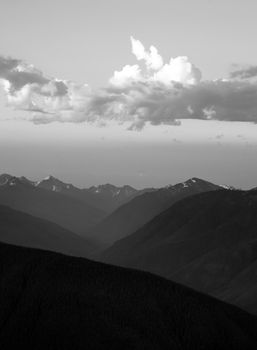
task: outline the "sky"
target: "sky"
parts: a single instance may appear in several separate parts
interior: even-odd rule
[[[9,0],[1,2],[0,36],[0,171],[37,180],[50,174],[82,187],[108,182],[118,185],[129,184],[139,188],[147,186],[161,186],[182,181],[195,176],[215,182],[245,188],[257,186],[257,91],[256,0],[223,1],[191,0],[90,1],[86,0],[61,1],[57,0]]]

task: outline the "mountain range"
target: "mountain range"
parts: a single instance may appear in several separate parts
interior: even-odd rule
[[[210,350],[225,349],[257,349],[257,318],[235,307],[162,278],[146,273],[102,264],[83,259],[70,257],[59,254],[32,249],[12,246],[0,243],[0,346],[1,350],[18,349],[37,350],[50,349],[86,349],[90,350],[103,349],[138,349],[157,350],[170,349],[179,350],[206,349]]]
[[[34,187],[65,195],[83,202],[108,214],[124,203],[138,195],[141,195],[142,193],[155,190],[151,188],[147,188],[142,190],[138,190],[128,185],[125,185],[120,187],[109,184],[105,184],[97,186],[92,186],[88,188],[79,188],[70,183],[66,183],[50,175],[39,181],[32,181],[23,176],[19,177],[13,176],[9,174],[2,174],[0,177],[0,186],[17,186],[17,182],[29,185]]]
[[[193,178],[184,182],[164,187],[157,190],[143,193],[130,200],[130,201],[120,207],[93,227],[91,232],[91,236],[96,238],[107,245],[110,245],[116,241],[125,237],[134,232],[153,218],[176,202],[197,193],[219,190],[223,189],[223,187],[198,178]]]
[[[111,184],[105,184],[97,186],[92,186],[86,189],[86,188],[81,189],[71,184],[65,183],[57,179],[52,176],[48,176],[48,177],[39,182],[35,183],[35,186],[49,190],[61,193],[81,200],[88,204],[105,212],[109,213],[115,209],[119,206],[137,195],[141,193],[141,192],[130,186],[126,185],[119,187],[115,186]]]
[[[257,272],[257,190],[245,191],[236,190],[227,186],[221,186],[196,178],[192,178],[184,182],[159,189],[131,190],[129,186],[123,186],[127,202],[109,214],[93,206],[83,195],[84,191],[50,176],[39,182],[33,182],[23,177],[16,177],[9,175],[1,175],[0,180],[0,241],[8,243],[60,252],[74,256],[89,257],[104,262],[151,272],[239,306],[249,311],[257,314]],[[112,185],[99,185],[90,192],[95,193],[99,188],[99,196],[107,191],[101,198],[113,198],[118,188]]]
[[[73,232],[84,235],[87,230],[99,221],[106,215],[103,211],[88,204],[76,198],[64,194],[60,192],[46,190],[46,189],[36,186],[24,177],[15,177],[8,175],[2,175],[0,178],[0,205],[5,205],[28,214],[53,222]]]
[[[89,189],[81,189],[71,184],[65,183],[53,176],[49,176],[40,181],[31,181],[24,177],[17,177],[7,174],[2,174],[0,177],[0,205],[5,205],[28,214],[50,221],[59,225],[68,230],[106,245],[110,245],[115,241],[124,237],[132,233],[154,217],[177,201],[181,199],[196,193],[221,189],[222,187],[200,179],[194,178],[179,184],[167,186],[159,189],[147,188],[141,190],[137,190],[132,187],[127,185],[120,187],[108,184],[90,187]]]

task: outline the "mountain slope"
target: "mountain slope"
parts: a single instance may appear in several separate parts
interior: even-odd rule
[[[130,186],[124,185],[126,186],[119,187],[109,184],[101,185],[97,186],[93,186],[87,189],[81,189],[76,187],[71,184],[65,183],[57,179],[52,176],[48,176],[48,177],[36,183],[35,186],[46,189],[52,191],[61,193],[72,197],[80,200],[94,207],[102,210],[107,213],[111,212],[129,200],[142,193],[147,190],[137,190]]]
[[[115,241],[127,236],[132,233],[152,219],[154,217],[181,199],[197,193],[211,191],[221,189],[221,187],[197,178],[192,178],[185,182],[170,186],[154,191],[145,193],[135,198],[119,208],[94,227],[90,234],[94,237],[108,245],[112,244]]]
[[[127,185],[120,187],[115,186],[110,184],[104,184],[106,185],[93,186],[88,189],[83,189],[83,195],[86,200],[91,203],[95,206],[104,210],[105,212],[110,213],[116,209],[121,205],[140,194],[141,191]]]
[[[67,257],[59,254],[0,244],[0,346],[2,350],[22,348],[29,349],[89,349],[141,349],[153,350],[174,349],[210,349],[256,349],[257,343],[257,318],[237,308],[191,290],[164,279],[145,273],[101,264],[84,259]]]
[[[257,263],[257,191],[230,191],[222,190],[195,195],[180,201],[162,213],[133,234],[117,242],[111,247],[102,253],[101,259],[107,262],[149,271],[179,282],[201,291],[215,295],[228,301],[235,302],[241,294],[239,305],[257,313],[256,295],[253,301],[246,297],[251,288],[256,292],[257,279],[256,272],[250,267]],[[237,283],[240,287],[237,294],[234,288],[236,281],[229,289],[229,284],[246,269],[250,269],[248,273],[248,283],[243,284]],[[254,304],[255,308],[251,309]]]
[[[70,197],[58,192],[50,191],[37,187],[27,179],[14,177],[11,176],[4,181],[2,176],[0,183],[0,205],[6,205],[12,208],[53,222],[63,227],[76,233],[83,234],[91,227],[104,217],[105,213],[77,199]]]
[[[43,189],[65,195],[83,202],[92,207],[97,208],[102,212],[110,213],[117,208],[133,198],[146,192],[154,191],[156,189],[150,188],[139,190],[127,185],[118,187],[110,184],[106,184],[97,186],[93,186],[89,188],[79,188],[70,183],[66,183],[50,175],[39,181],[32,181],[24,177],[17,177],[7,174],[2,174],[0,177],[0,186],[10,184],[14,185],[18,181],[24,184],[28,184],[38,188]]]
[[[0,241],[3,242],[24,246],[44,249],[84,257],[93,252],[97,248],[95,244],[53,223],[12,209],[4,206],[0,206]]]

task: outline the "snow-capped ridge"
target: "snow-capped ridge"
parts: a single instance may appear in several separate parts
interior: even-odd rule
[[[229,190],[236,190],[236,188],[235,187],[224,184],[218,186],[222,187],[221,188]]]
[[[31,181],[25,177],[23,176],[21,176],[19,177],[8,174],[3,174],[1,175],[0,176],[0,186],[10,186],[23,185],[34,186],[35,182]]]
[[[51,175],[49,175],[42,180],[37,182],[36,185],[37,187],[42,188],[56,192],[61,192],[65,190],[76,189],[74,188],[76,187],[71,184],[66,183]]]
[[[99,194],[104,194],[108,195],[109,194],[113,196],[113,197],[121,195],[129,196],[137,192],[137,190],[132,187],[128,185],[123,185],[125,186],[118,187],[114,185],[108,183],[106,184],[95,186],[91,186],[88,190],[89,192]]]

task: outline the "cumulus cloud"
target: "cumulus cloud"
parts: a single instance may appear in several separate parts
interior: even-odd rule
[[[146,64],[147,69],[158,70],[163,66],[163,60],[156,47],[152,46],[150,48],[149,52],[146,51],[143,45],[139,40],[135,39],[131,36],[132,52],[136,57],[139,60],[144,60]]]
[[[171,58],[168,63],[164,62],[157,49],[152,45],[147,51],[141,42],[131,37],[132,52],[138,60],[137,64],[131,65],[127,64],[120,70],[115,71],[106,88],[93,90],[86,84],[79,84],[69,81],[48,77],[34,67],[16,59],[0,57],[0,78],[6,92],[8,104],[14,107],[31,113],[31,119],[36,123],[49,123],[54,121],[79,123],[83,122],[94,123],[101,126],[114,122],[120,124],[126,124],[128,128],[140,130],[148,123],[155,125],[163,124],[170,125],[180,125],[182,119],[197,119],[208,120],[257,122],[257,83],[251,79],[256,73],[253,67],[234,71],[229,78],[213,81],[205,81],[201,79],[201,71],[185,56]]]
[[[125,65],[121,71],[115,71],[113,75],[110,79],[110,83],[113,85],[118,86],[124,86],[129,85],[134,82],[142,81],[142,78],[141,71],[138,65]]]
[[[85,89],[86,85],[77,85],[71,82],[45,76],[41,71],[30,65],[20,60],[4,57],[0,57],[0,80],[1,82],[7,97],[7,104],[12,107],[23,110],[42,114],[41,119],[46,118],[47,113],[52,116],[59,115],[63,111],[68,110],[72,111],[76,110],[79,104],[80,109],[85,103]]]
[[[116,71],[110,81],[111,84],[120,86],[129,84],[136,81],[147,82],[153,81],[159,83],[169,86],[176,82],[186,85],[193,85],[199,83],[201,79],[201,71],[193,65],[185,55],[170,59],[169,63],[164,64],[162,58],[155,47],[151,45],[149,52],[145,50],[143,44],[131,36],[132,52],[139,61],[144,60],[146,67],[146,73],[143,74],[139,65],[125,65],[121,71]]]
[[[177,82],[181,83],[185,85],[194,85],[200,82],[201,78],[201,74],[200,70],[193,65],[186,56],[179,56],[181,57],[171,58],[169,63],[164,65],[162,68],[153,75],[152,79],[156,81],[164,83],[166,85],[170,84],[173,82]]]

